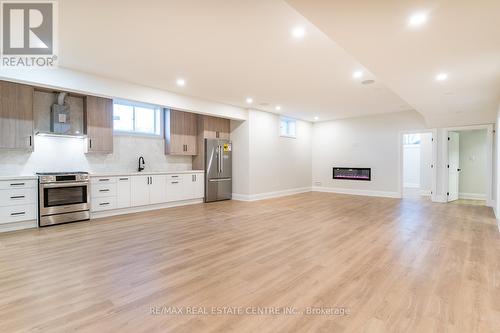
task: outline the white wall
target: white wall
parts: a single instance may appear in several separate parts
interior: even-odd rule
[[[486,189],[487,169],[486,165],[487,143],[487,135],[486,130],[472,130],[468,131],[458,131],[460,138],[459,155],[460,153],[460,167],[461,171],[459,174],[459,190],[461,198],[478,199],[486,200]]]
[[[250,200],[293,193],[303,191],[310,190],[311,184],[311,140],[312,124],[302,121],[297,121],[297,138],[287,138],[279,136],[279,115],[253,110],[249,110],[248,119],[245,123],[241,124],[233,121],[231,137],[233,142],[235,154],[233,156],[233,191],[237,199]]]
[[[406,130],[425,129],[425,122],[421,115],[414,111],[407,111],[380,115],[325,122],[314,124],[312,147],[312,161],[313,185],[316,190],[331,191],[358,194],[390,196],[395,197],[399,196],[400,185],[400,132]],[[333,166],[350,167],[372,167],[372,181],[332,180],[332,170]]]
[[[403,177],[404,187],[409,188],[420,188],[421,184],[421,148],[419,144],[414,145],[404,145],[403,150],[404,157],[403,158]]]
[[[146,171],[171,171],[190,170],[192,166],[192,157],[176,156],[168,156],[164,155],[163,140],[159,138],[153,138],[126,136],[114,136],[114,153],[109,155],[99,154],[84,154],[84,144],[83,139],[35,136],[35,149],[33,153],[18,151],[0,151],[0,175],[31,175],[36,172],[59,171],[85,171],[97,173],[114,172],[133,172],[137,170],[139,156],[144,156]]]

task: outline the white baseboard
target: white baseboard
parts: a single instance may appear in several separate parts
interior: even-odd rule
[[[469,193],[459,193],[459,199],[476,200],[486,200],[486,196],[485,194]]]
[[[447,196],[445,195],[439,195],[435,194],[437,195],[432,195],[432,201],[435,202],[442,203],[446,203],[447,201]]]
[[[30,221],[25,221],[9,223],[0,224],[0,233],[5,232],[15,231],[25,229],[37,228],[38,226],[37,220],[28,220]]]
[[[155,210],[168,208],[188,205],[195,204],[203,203],[203,199],[194,199],[192,200],[188,200],[151,205],[118,209],[106,211],[91,212],[91,219],[107,217],[135,213]]]
[[[368,196],[380,197],[393,198],[401,198],[400,193],[396,192],[382,191],[366,190],[352,189],[344,188],[322,187],[313,187],[312,191],[323,192],[343,194],[353,195]]]
[[[421,196],[431,196],[431,190],[420,190],[419,192]]]
[[[412,183],[404,183],[404,188],[416,188],[416,189],[420,188],[420,184]]]
[[[310,192],[312,188],[308,187],[298,188],[279,191],[262,193],[250,195],[241,194],[233,193],[232,196],[232,200],[245,201],[254,201],[268,199],[275,198],[292,195],[301,193]]]

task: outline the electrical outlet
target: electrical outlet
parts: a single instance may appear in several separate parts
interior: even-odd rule
[[[318,186],[322,186],[322,183],[319,181],[317,181],[313,183],[315,184],[313,185]]]

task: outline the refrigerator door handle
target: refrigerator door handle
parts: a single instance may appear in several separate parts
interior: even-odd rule
[[[219,144],[218,149],[218,173],[221,173],[222,172],[222,168],[221,166],[222,162],[221,155],[221,147]]]
[[[224,171],[224,162],[223,158],[224,154],[223,146],[222,145],[220,150],[221,164],[221,171],[219,172],[223,173]]]

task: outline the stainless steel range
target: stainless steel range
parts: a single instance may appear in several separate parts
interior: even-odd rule
[[[36,173],[39,177],[39,226],[46,226],[70,222],[86,220],[90,219],[89,204],[90,199],[89,182],[89,177],[87,172],[78,172],[62,173]]]

